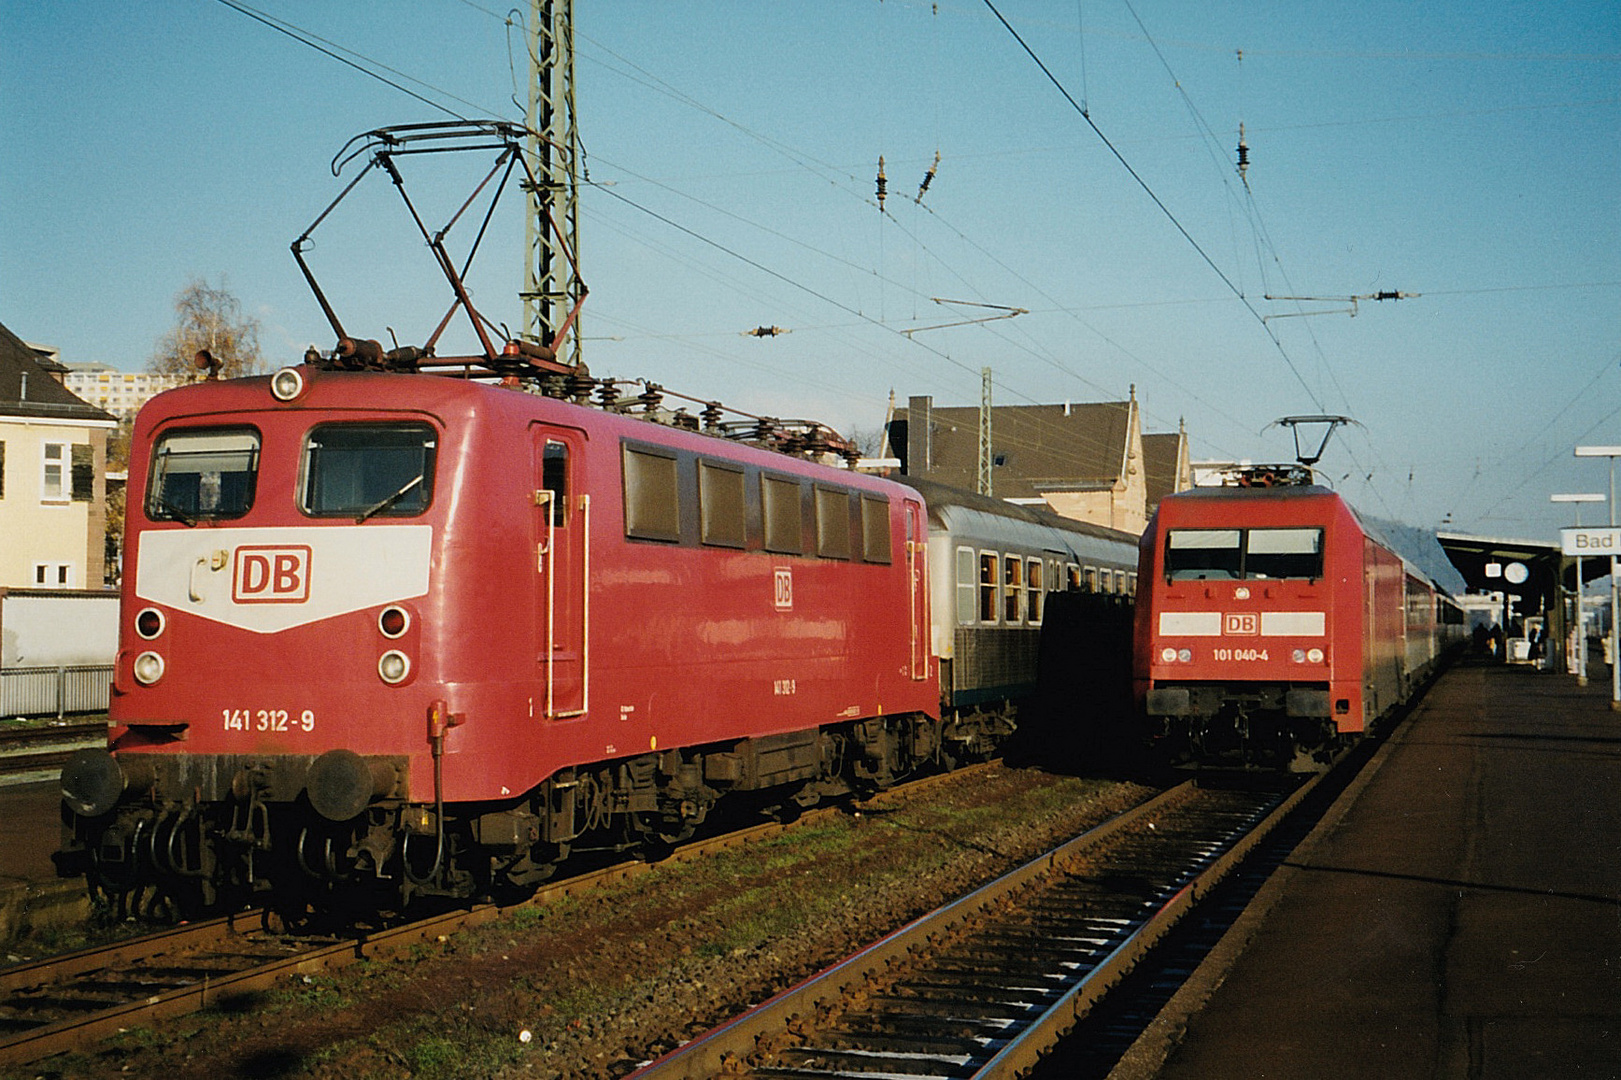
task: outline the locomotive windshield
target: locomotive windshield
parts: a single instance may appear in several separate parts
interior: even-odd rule
[[[159,438],[153,453],[151,477],[147,492],[146,515],[151,520],[177,520],[189,526],[203,520],[239,518],[252,508],[259,460],[260,436],[256,430],[240,428],[208,428],[170,431]]]
[[[413,516],[421,513],[431,504],[437,443],[436,431],[427,424],[396,423],[388,424],[335,424],[318,426],[308,435],[305,452],[303,510],[313,516],[351,516],[358,522],[376,516]]]
[[[1256,528],[1252,529],[1173,529],[1168,532],[1165,560],[1167,580],[1320,578],[1323,571],[1323,530],[1319,528]]]

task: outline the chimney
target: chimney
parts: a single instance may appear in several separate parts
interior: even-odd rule
[[[905,466],[905,474],[926,479],[932,468],[932,396],[911,396],[908,400],[907,450]]]

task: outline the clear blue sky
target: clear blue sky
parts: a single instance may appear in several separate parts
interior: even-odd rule
[[[1388,2],[1329,4],[998,0],[998,8],[1090,118],[1090,125],[983,3],[960,0],[687,3],[576,0],[578,105],[593,187],[582,194],[585,356],[594,373],[646,378],[760,413],[819,418],[842,428],[877,426],[889,392],[975,405],[981,366],[994,368],[998,404],[1122,399],[1134,384],[1151,431],[1187,422],[1196,457],[1289,458],[1293,444],[1269,422],[1288,414],[1346,413],[1363,424],[1332,444],[1323,466],[1355,503],[1380,516],[1495,535],[1550,539],[1569,514],[1548,493],[1604,489],[1604,464],[1571,458],[1576,442],[1621,444],[1621,11],[1614,3]],[[379,126],[444,119],[448,115],[219,3],[0,3],[0,321],[25,339],[60,346],[64,359],[140,370],[172,318],[172,296],[194,276],[225,281],[258,320],[273,367],[332,339],[287,247],[340,190],[327,165],[348,137]],[[369,59],[350,58],[461,115],[521,118],[525,54],[501,4],[460,0],[341,4],[259,0],[253,7]],[[371,179],[320,233],[310,259],[353,333],[425,338],[449,299],[390,187]],[[490,317],[518,326],[523,226],[515,203],[486,244],[478,302]],[[1017,319],[902,334],[977,315],[931,296],[1027,308]],[[1348,307],[1343,298],[1387,289],[1423,295],[1342,313],[1266,318]],[[471,161],[419,180],[432,195],[471,183]],[[1250,151],[1247,193],[1233,167],[1241,121]],[[879,154],[889,179],[886,217],[872,199]],[[936,152],[942,164],[920,207],[911,199]],[[741,336],[759,324],[792,331],[772,340]],[[1265,294],[1329,297],[1313,303],[1267,302]]]

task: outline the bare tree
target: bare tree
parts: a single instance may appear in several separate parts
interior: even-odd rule
[[[889,448],[887,444],[887,431],[881,424],[873,428],[853,427],[846,433],[846,437],[864,457],[876,458],[889,456]]]
[[[225,377],[258,374],[267,369],[258,342],[260,325],[257,319],[243,314],[241,303],[228,288],[222,274],[219,286],[213,286],[204,278],[194,278],[175,296],[176,324],[160,337],[147,366],[150,372],[169,374],[197,374],[200,370],[198,354],[205,351],[218,362],[220,374]]]

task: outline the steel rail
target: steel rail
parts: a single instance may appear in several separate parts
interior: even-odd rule
[[[975,1080],[1006,1080],[1026,1074],[1062,1038],[1210,891],[1223,879],[1316,788],[1327,773],[1318,773],[1288,796],[1255,827],[1183,887],[1083,979],[1067,990],[1058,1001],[975,1072]]]
[[[1190,780],[1078,836],[980,888],[909,923],[885,937],[632,1073],[633,1080],[694,1080],[735,1071],[762,1039],[787,1026],[795,1016],[809,1016],[832,1006],[850,992],[946,937],[1032,880],[1051,871],[1087,849],[1112,838],[1146,818],[1189,800],[1196,788]]]
[[[338,969],[363,959],[374,959],[492,921],[524,907],[541,906],[588,890],[639,876],[665,863],[694,861],[722,851],[774,838],[801,824],[819,821],[843,812],[839,806],[810,810],[792,821],[763,823],[686,844],[660,860],[634,860],[592,870],[541,886],[533,895],[514,905],[486,903],[321,945],[233,973],[150,994],[75,1017],[0,1036],[0,1065],[22,1064],[85,1045],[134,1024],[183,1015],[231,997],[239,997],[271,986],[284,977]],[[44,987],[123,967],[132,968],[156,958],[266,935],[266,911],[251,909],[106,945],[0,969],[0,989],[9,1000]],[[987,770],[1000,762],[992,761],[910,781],[870,796],[860,805],[873,805],[895,795],[910,795]]]
[[[1196,784],[1192,780],[1075,838],[968,895],[918,919],[807,980],[633,1072],[633,1080],[696,1080],[701,1077],[747,1074],[750,1056],[777,1044],[782,1032],[802,1028],[805,1019],[836,1012],[848,994],[867,991],[874,983],[892,980],[898,971],[921,964],[921,958],[957,936],[968,924],[1000,907],[1014,906],[1023,890],[1040,879],[1059,876],[1078,857],[1197,797]],[[1132,966],[1316,786],[1321,774],[1296,790],[1174,892],[1038,1016],[996,1040],[1003,1044],[970,1073],[968,1060],[954,1061],[953,1076],[1006,1078],[1023,1074],[1089,1011]],[[796,1069],[763,1068],[765,1074],[794,1074]]]

